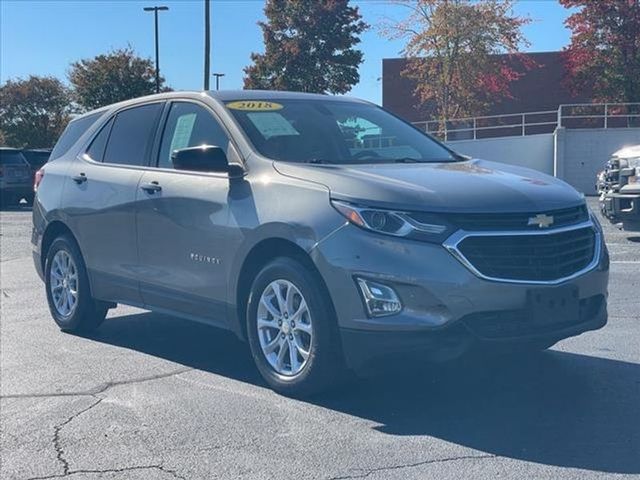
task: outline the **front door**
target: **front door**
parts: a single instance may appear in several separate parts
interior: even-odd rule
[[[137,228],[138,232],[141,294],[147,306],[186,314],[224,326],[228,272],[235,249],[234,245],[239,244],[239,233],[228,225],[229,216],[228,201],[230,182],[226,173],[220,174],[179,171],[173,169],[171,154],[174,150],[201,145],[216,145],[227,151],[229,144],[228,136],[211,112],[200,104],[189,102],[172,102],[159,146],[156,168],[144,173],[137,191]]]

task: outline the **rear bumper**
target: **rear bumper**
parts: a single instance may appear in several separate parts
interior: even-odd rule
[[[3,183],[0,186],[0,193],[3,197],[16,195],[25,196],[33,195],[33,187],[30,183],[11,184]]]
[[[601,328],[606,325],[608,317],[606,297],[602,294],[581,301],[580,317],[574,319],[556,318],[543,326],[532,325],[528,320],[526,311],[510,311],[482,312],[468,315],[453,323],[428,331],[404,332],[386,332],[345,329],[340,330],[346,363],[353,370],[361,370],[373,362],[390,358],[420,357],[424,359],[439,361],[453,359],[476,347],[498,350],[507,347],[511,349],[520,345],[533,343],[550,345],[563,339]]]

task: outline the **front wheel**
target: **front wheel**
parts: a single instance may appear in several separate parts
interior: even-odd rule
[[[274,390],[287,395],[302,396],[311,394],[327,388],[342,376],[343,371],[335,320],[328,298],[316,276],[302,264],[290,258],[279,258],[265,266],[253,282],[247,307],[247,332],[253,358],[261,375]]]
[[[65,235],[55,239],[48,251],[45,267],[45,279],[47,298],[52,317],[61,330],[72,332],[87,332],[95,329],[104,321],[108,309],[107,305],[92,298],[86,268],[78,246],[71,238]]]

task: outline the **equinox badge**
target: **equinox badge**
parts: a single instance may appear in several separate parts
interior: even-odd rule
[[[528,226],[536,225],[540,228],[547,228],[551,226],[554,222],[554,217],[544,214],[539,214],[535,216],[528,219]]]

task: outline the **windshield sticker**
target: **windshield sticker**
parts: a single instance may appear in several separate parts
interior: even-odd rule
[[[170,152],[188,147],[196,118],[196,113],[191,113],[180,116],[177,121],[170,147]]]
[[[228,109],[247,111],[271,111],[280,110],[285,107],[281,104],[273,102],[261,101],[236,101],[225,104]]]
[[[274,112],[262,112],[260,113],[248,113],[247,116],[262,135],[266,139],[279,136],[292,136],[299,135],[299,133],[281,114]]]

